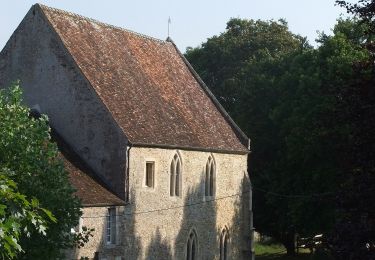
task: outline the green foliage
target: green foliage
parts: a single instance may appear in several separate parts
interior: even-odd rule
[[[19,243],[20,236],[23,234],[30,237],[30,231],[34,230],[45,236],[47,227],[47,221],[56,221],[50,211],[39,207],[39,202],[35,198],[28,200],[25,195],[21,194],[18,190],[17,184],[10,179],[15,174],[9,170],[5,168],[0,170],[0,257],[3,259],[10,259],[15,257],[23,251]]]
[[[219,36],[215,36],[209,39],[200,47],[187,50],[186,56],[193,66],[199,73],[202,78],[229,112],[234,113],[239,110],[236,106],[240,101],[242,94],[247,93],[252,90],[251,85],[259,84],[263,84],[263,89],[269,86],[268,82],[272,82],[274,77],[268,78],[269,75],[273,73],[277,74],[278,68],[273,66],[274,62],[280,59],[284,54],[292,52],[297,49],[306,47],[306,40],[299,36],[292,34],[288,29],[287,23],[283,20],[275,21],[270,21],[235,19],[231,19],[227,24],[226,31]]]
[[[252,151],[249,170],[254,188],[254,223],[257,230],[274,237],[281,241],[290,253],[294,250],[293,242],[295,233],[305,236],[330,232],[338,214],[335,196],[340,188],[341,175],[347,164],[352,143],[353,125],[341,115],[348,113],[349,108],[343,105],[345,83],[356,75],[353,63],[364,62],[370,54],[360,46],[364,39],[361,32],[366,31],[364,25],[355,20],[338,20],[333,36],[321,35],[318,41],[321,45],[315,50],[302,37],[292,34],[284,21],[270,22],[234,19],[228,22],[226,31],[219,36],[212,37],[200,47],[188,50],[186,56],[240,127],[252,138]]]
[[[277,127],[280,152],[274,157],[275,161],[260,178],[254,176],[254,183],[259,185],[265,190],[287,195],[290,197],[279,197],[268,194],[258,194],[265,198],[257,204],[262,213],[280,220],[276,223],[276,229],[286,232],[297,232],[305,236],[325,232],[329,232],[336,218],[335,195],[339,188],[339,180],[345,165],[343,158],[348,158],[348,152],[350,148],[350,135],[352,128],[348,122],[340,120],[340,115],[346,112],[341,105],[341,92],[345,81],[353,77],[355,73],[352,64],[366,59],[369,55],[343,33],[337,30],[334,36],[325,38],[318,49],[305,51],[291,58],[287,57],[285,61],[285,72],[274,85],[279,91],[279,101],[270,112],[273,121]],[[263,223],[267,226],[267,218],[258,219],[261,228]],[[267,208],[264,212],[260,203],[265,203]],[[349,21],[339,21],[338,26],[343,22]]]
[[[359,18],[360,24],[365,26],[366,30],[363,36],[365,36],[368,42],[369,41],[370,42],[374,40],[375,32],[375,25],[374,21],[375,13],[375,4],[374,0],[358,0],[357,2],[341,0],[335,0],[336,4],[346,9],[346,10],[348,14],[352,14],[356,17]]]
[[[374,107],[375,101],[375,45],[374,41],[375,31],[375,0],[361,0],[355,4],[344,1],[335,1],[340,5],[346,7],[348,12],[354,14],[358,22],[359,34],[362,40],[359,45],[361,49],[369,54],[365,60],[354,62],[353,67],[355,72],[351,78],[344,82],[340,94],[342,111],[344,111],[340,117],[342,121],[348,122],[351,129],[350,147],[345,167],[342,173],[341,184],[342,189],[336,200],[341,214],[337,220],[329,242],[336,259],[375,259],[375,210],[374,206],[375,202],[375,136],[373,132],[375,125],[375,111]],[[350,242],[345,238],[350,237]]]
[[[22,105],[22,92],[17,82],[8,90],[1,90],[0,95],[0,169],[8,169],[12,174],[7,176],[11,181],[10,189],[25,195],[22,206],[27,206],[31,215],[35,210],[35,216],[31,220],[36,229],[27,228],[27,232],[17,232],[18,243],[25,252],[17,256],[21,259],[54,259],[60,257],[61,249],[71,247],[74,239],[70,232],[71,227],[76,226],[81,215],[80,202],[73,194],[74,190],[69,183],[68,175],[64,168],[63,163],[58,152],[56,144],[51,142],[49,125],[46,116],[36,119],[30,117],[28,108]],[[49,217],[41,218],[37,214],[40,210]],[[28,206],[26,198],[37,198],[31,200]],[[17,183],[16,187],[11,183]]]
[[[280,254],[285,252],[285,248],[283,245],[275,243],[274,244],[270,244],[266,243],[257,242],[254,244],[255,252],[256,256],[263,255],[271,255]]]
[[[72,246],[74,246],[78,248],[82,248],[85,244],[89,242],[90,237],[93,237],[93,233],[95,230],[96,229],[85,227],[87,226],[83,226],[82,228],[82,232],[79,232],[74,234],[72,242],[73,242]]]
[[[307,249],[299,249],[298,251],[299,253],[294,256],[287,256],[285,247],[280,244],[271,243],[271,244],[259,242],[255,242],[255,251],[256,259],[261,260],[331,260],[333,259],[327,251],[316,251],[312,253]]]

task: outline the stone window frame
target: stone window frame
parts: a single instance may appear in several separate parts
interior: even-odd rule
[[[227,260],[229,259],[230,243],[230,238],[229,229],[226,227],[224,227],[220,235],[220,239],[219,243],[220,247],[219,246],[220,254],[220,260]]]
[[[185,259],[188,260],[195,260],[199,259],[199,245],[197,233],[193,227],[188,234],[188,237],[185,246]],[[193,250],[194,248],[194,252]]]
[[[205,179],[204,192],[205,198],[211,198],[215,197],[216,193],[216,186],[217,166],[216,161],[212,153],[208,157],[204,170],[204,181]]]
[[[156,160],[153,158],[145,158],[144,163],[144,170],[143,177],[144,175],[142,186],[143,187],[147,189],[152,191],[156,189],[155,188],[157,184],[156,175],[157,167]],[[152,163],[153,164],[152,181],[152,186],[148,186],[147,183],[147,165],[148,163]]]
[[[177,197],[177,198],[182,196],[182,186],[183,166],[182,157],[178,150],[174,154],[173,158],[171,160],[169,170],[169,188],[170,192],[169,193],[170,197]]]
[[[113,246],[117,244],[118,230],[117,215],[117,211],[116,207],[111,207],[107,208],[107,214],[105,224],[105,244],[108,246]],[[109,233],[108,235],[108,231],[110,231]]]

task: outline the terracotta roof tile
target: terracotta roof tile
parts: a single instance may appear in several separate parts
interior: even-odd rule
[[[52,138],[58,145],[61,157],[64,163],[65,169],[68,171],[71,184],[76,190],[75,195],[80,198],[83,206],[102,206],[125,205],[125,202],[110,191],[106,184],[101,180],[99,178],[94,172],[64,141],[55,131],[52,131]]]
[[[125,205],[125,202],[105,188],[91,177],[72,164],[67,158],[63,157],[64,163],[66,169],[69,173],[70,181],[73,187],[77,190],[75,193],[76,196],[81,199],[83,206],[100,206],[121,205]]]
[[[197,80],[180,54],[173,44],[167,41],[162,41],[76,15],[52,8],[41,6],[42,10],[82,72],[131,142],[136,143],[159,145],[172,145],[182,147],[191,147],[246,152],[247,148],[239,139],[233,127]]]

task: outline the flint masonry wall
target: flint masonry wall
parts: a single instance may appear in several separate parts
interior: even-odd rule
[[[25,101],[28,106],[37,108],[43,113],[48,115],[50,123],[70,146],[107,182],[120,197],[124,198],[126,138],[86,80],[82,75],[71,57],[65,50],[63,45],[38,8],[32,8],[16,30],[0,54],[0,87],[8,87],[11,82],[19,79],[24,92]]]
[[[170,164],[177,151],[167,149],[137,148],[133,147],[130,151],[130,204],[125,209],[125,259],[186,259],[186,244],[190,231],[195,229],[198,239],[198,259],[219,259],[219,249],[220,233],[226,227],[230,234],[229,259],[245,259],[245,251],[249,249],[249,239],[250,230],[248,219],[248,210],[249,202],[248,198],[249,182],[247,175],[247,155],[238,155],[188,151],[179,150],[182,161],[182,193],[180,197],[170,197]],[[204,193],[205,166],[209,155],[213,156],[216,163],[216,196],[212,198],[205,198]],[[155,185],[153,189],[145,186],[145,171],[146,161],[155,161]]]

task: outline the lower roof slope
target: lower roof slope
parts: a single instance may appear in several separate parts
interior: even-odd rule
[[[75,195],[80,199],[84,207],[97,206],[121,206],[125,205],[125,202],[113,193],[110,190],[107,186],[94,172],[71,148],[54,129],[51,134],[52,140],[57,143],[65,168],[68,172],[71,185],[76,189]]]
[[[111,192],[105,188],[97,181],[92,177],[83,171],[75,165],[67,158],[63,154],[63,158],[65,169],[68,171],[71,185],[76,189],[75,195],[81,200],[83,206],[89,207],[90,206],[106,206],[125,205],[125,202]]]
[[[239,152],[248,152],[247,145],[240,141],[234,128],[217,105],[198,81],[179,52],[171,42],[158,40],[63,11],[38,5],[58,35],[83,74],[89,82],[130,141],[135,144],[152,145],[170,145],[178,147],[190,147]]]

